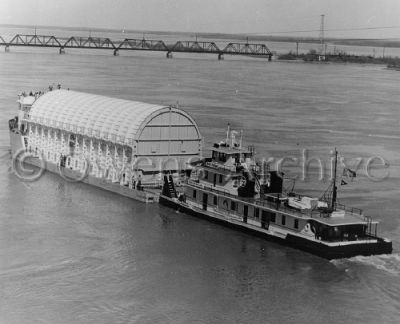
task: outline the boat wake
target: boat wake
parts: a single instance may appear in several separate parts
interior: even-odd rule
[[[400,136],[395,135],[391,135],[377,134],[368,134],[369,137],[383,138],[390,139],[399,139],[400,137]]]
[[[338,268],[342,268],[343,266],[347,267],[350,263],[355,263],[363,265],[371,266],[379,270],[381,270],[396,276],[400,275],[400,254],[396,253],[396,254],[379,255],[369,256],[358,256],[347,259],[332,260],[331,262]]]

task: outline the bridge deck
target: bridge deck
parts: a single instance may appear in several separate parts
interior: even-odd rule
[[[60,37],[44,35],[29,35],[17,34],[7,42],[4,37],[0,36],[0,44],[7,47],[14,46],[49,47],[53,47],[62,49],[69,48],[92,49],[103,49],[114,50],[114,54],[120,50],[164,51],[168,53],[176,52],[195,53],[206,53],[222,55],[224,54],[237,55],[241,55],[262,56],[271,57],[272,53],[265,44],[237,43],[228,43],[222,50],[217,46],[215,42],[199,41],[178,41],[174,44],[167,44],[162,40],[138,39],[111,40],[110,38],[96,37],[79,37],[75,36],[67,37]]]

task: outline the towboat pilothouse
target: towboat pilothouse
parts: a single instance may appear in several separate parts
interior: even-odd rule
[[[387,254],[392,252],[392,241],[377,236],[377,222],[364,215],[361,210],[340,205],[336,200],[336,180],[337,154],[335,150],[335,173],[328,193],[320,199],[302,196],[292,193],[283,193],[283,174],[277,170],[270,170],[259,165],[255,160],[254,147],[242,148],[242,135],[240,133],[240,141],[236,141],[237,132],[230,131],[228,126],[226,140],[213,145],[211,158],[206,158],[192,164],[193,168],[181,187],[176,187],[172,177],[165,176],[163,189],[159,199],[160,203],[190,214],[284,243],[328,259],[344,258],[359,255]]]

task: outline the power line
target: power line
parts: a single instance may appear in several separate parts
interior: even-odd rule
[[[349,31],[366,30],[370,30],[389,29],[399,29],[400,27],[400,26],[383,26],[379,27],[368,27],[348,28],[326,29],[323,30],[327,31],[331,31],[329,32],[338,31]],[[268,34],[281,34],[300,33],[317,32],[321,30],[319,29],[311,29],[309,30],[298,30],[286,31],[272,32],[268,32]],[[266,34],[264,33],[245,33],[248,34]]]
[[[396,29],[400,28],[400,26],[384,26],[382,27],[367,27],[353,28],[345,29],[347,28],[339,29],[328,29],[328,31],[345,31],[362,30],[370,30],[387,29]]]

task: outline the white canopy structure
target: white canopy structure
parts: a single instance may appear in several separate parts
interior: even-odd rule
[[[29,109],[24,109],[25,115],[24,120],[28,129],[29,149],[34,150],[39,150],[55,160],[61,155],[67,154],[72,156],[84,153],[94,160],[96,156],[101,157],[103,162],[112,159],[119,161],[127,160],[132,161],[139,157],[152,159],[152,163],[143,168],[149,172],[163,165],[162,171],[177,170],[176,166],[169,166],[166,160],[175,159],[181,166],[194,158],[200,157],[201,151],[201,137],[198,127],[192,117],[184,111],[178,108],[125,100],[61,89],[48,92],[40,96],[34,101]]]
[[[47,93],[38,98],[31,107],[30,116],[31,121],[41,125],[55,128],[81,135],[89,136],[122,144],[131,144],[139,140],[146,125],[151,123],[154,128],[155,119],[160,122],[159,127],[180,126],[185,129],[184,134],[175,133],[176,139],[180,139],[180,134],[185,137],[190,136],[192,140],[200,140],[200,134],[197,126],[193,119],[183,110],[169,107],[119,99],[67,90],[56,90]],[[164,134],[151,132],[153,136],[159,135],[159,140]],[[153,138],[150,134],[144,134],[147,140]]]

